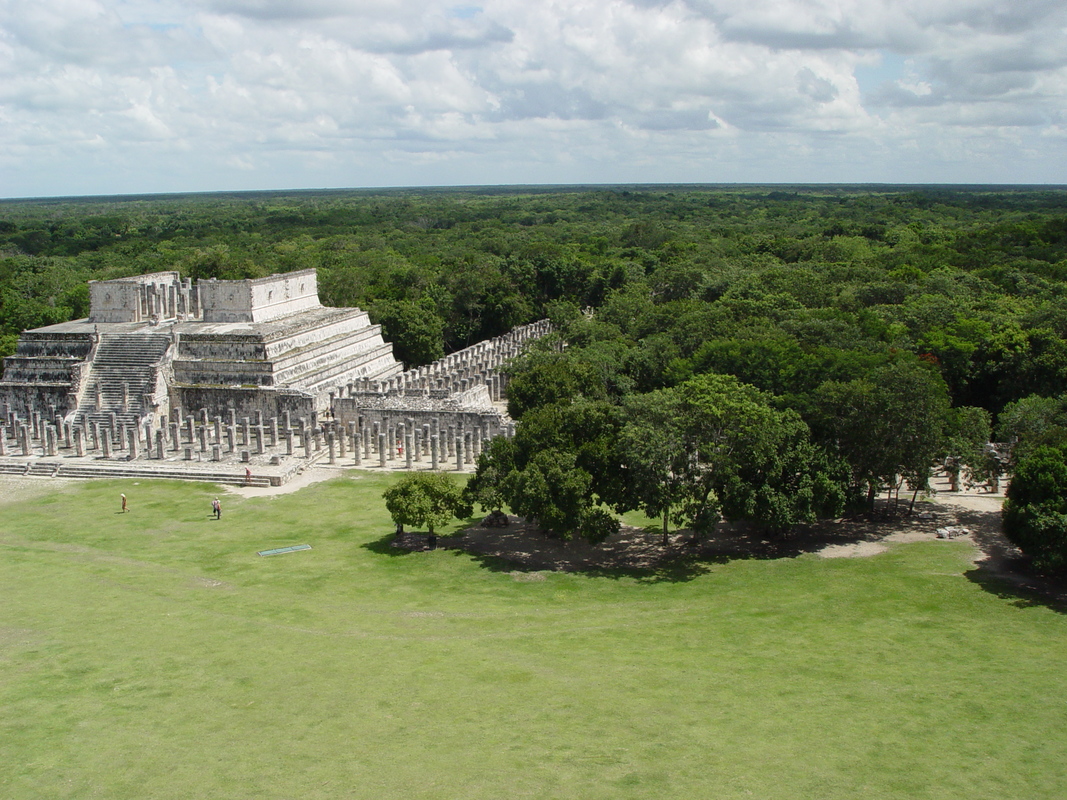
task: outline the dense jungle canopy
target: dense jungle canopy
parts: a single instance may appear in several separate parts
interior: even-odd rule
[[[0,201],[0,354],[11,354],[19,331],[88,314],[87,281],[172,269],[196,278],[244,278],[315,267],[324,305],[366,307],[406,364],[417,365],[546,315],[556,321],[560,336],[516,365],[510,409],[529,433],[491,453],[473,486],[490,505],[532,503],[527,513],[596,538],[610,528],[602,509],[638,508],[689,525],[724,514],[783,529],[899,480],[920,484],[931,459],[955,454],[977,465],[987,438],[1056,445],[1063,436],[1063,394],[1067,379],[1067,189],[1022,187],[672,186],[298,192]]]

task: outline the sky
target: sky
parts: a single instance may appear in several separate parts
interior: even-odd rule
[[[0,0],[0,198],[238,190],[410,186],[627,183],[1067,183],[1067,1],[1051,0],[492,0],[457,4],[432,0]]]

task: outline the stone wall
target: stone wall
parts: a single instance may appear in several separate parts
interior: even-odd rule
[[[226,409],[234,409],[238,417],[253,416],[258,410],[264,418],[281,417],[288,411],[293,418],[305,417],[309,419],[313,417],[315,408],[314,397],[308,393],[286,389],[269,390],[239,387],[179,387],[173,389],[170,404],[171,408],[198,412],[202,409],[208,409],[213,417]]]
[[[110,281],[90,281],[90,322],[103,323],[124,323],[181,318],[195,318],[199,314],[197,293],[191,281],[182,281],[178,272],[166,271]]]
[[[320,306],[317,291],[317,277],[314,269],[279,275],[273,275],[262,279],[229,281],[213,279],[198,282],[204,322],[219,323],[252,322],[266,322]]]

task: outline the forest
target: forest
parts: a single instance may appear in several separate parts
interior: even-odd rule
[[[88,315],[87,281],[172,269],[195,278],[244,278],[314,267],[324,305],[365,307],[406,365],[418,365],[535,319],[550,317],[558,332],[514,366],[508,410],[521,423],[516,438],[494,442],[468,487],[468,500],[533,517],[555,534],[603,538],[618,524],[616,513],[637,508],[669,525],[704,529],[718,519],[745,519],[782,534],[802,523],[872,503],[881,492],[921,491],[932,463],[946,463],[976,482],[996,479],[1032,452],[1062,452],[1067,440],[1067,190],[1056,187],[716,186],[711,185],[288,192],[0,201],[0,356],[12,353],[19,331]]]

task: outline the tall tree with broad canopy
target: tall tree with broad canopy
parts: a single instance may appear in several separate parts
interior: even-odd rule
[[[815,422],[820,440],[828,449],[844,458],[851,467],[853,488],[866,490],[868,504],[872,508],[880,487],[897,485],[897,476],[903,476],[912,487],[921,488],[928,486],[931,465],[943,449],[950,410],[949,399],[945,382],[935,370],[918,362],[903,360],[875,369],[867,376],[846,382],[825,382],[815,393]]]
[[[840,514],[847,496],[847,469],[811,443],[808,428],[795,412],[774,410],[767,395],[726,375],[704,374],[677,387],[630,398],[626,405],[625,423],[619,437],[619,456],[625,478],[619,484],[624,495],[615,501],[619,511],[640,507],[647,515],[662,517],[664,545],[669,541],[668,523],[686,524],[699,531],[710,529],[721,516],[731,520],[747,520],[777,533],[824,516]]]
[[[1067,569],[1067,447],[1041,446],[1021,458],[1016,467],[1002,510],[1004,531],[1007,538],[1028,554],[1039,568],[1061,572]]]
[[[387,508],[395,524],[402,526],[408,525],[427,528],[431,550],[436,546],[435,529],[457,516],[465,517],[471,514],[470,506],[464,501],[459,486],[445,474],[438,472],[417,472],[406,474],[382,494]]]
[[[516,514],[536,521],[541,528],[565,540],[577,535],[594,542],[601,541],[619,529],[619,523],[604,507],[615,495],[619,471],[614,467],[614,444],[619,428],[619,410],[607,403],[578,400],[570,403],[549,404],[532,409],[523,418],[512,441],[496,439],[479,461],[478,468],[468,485],[467,500],[495,510],[505,504]]]

